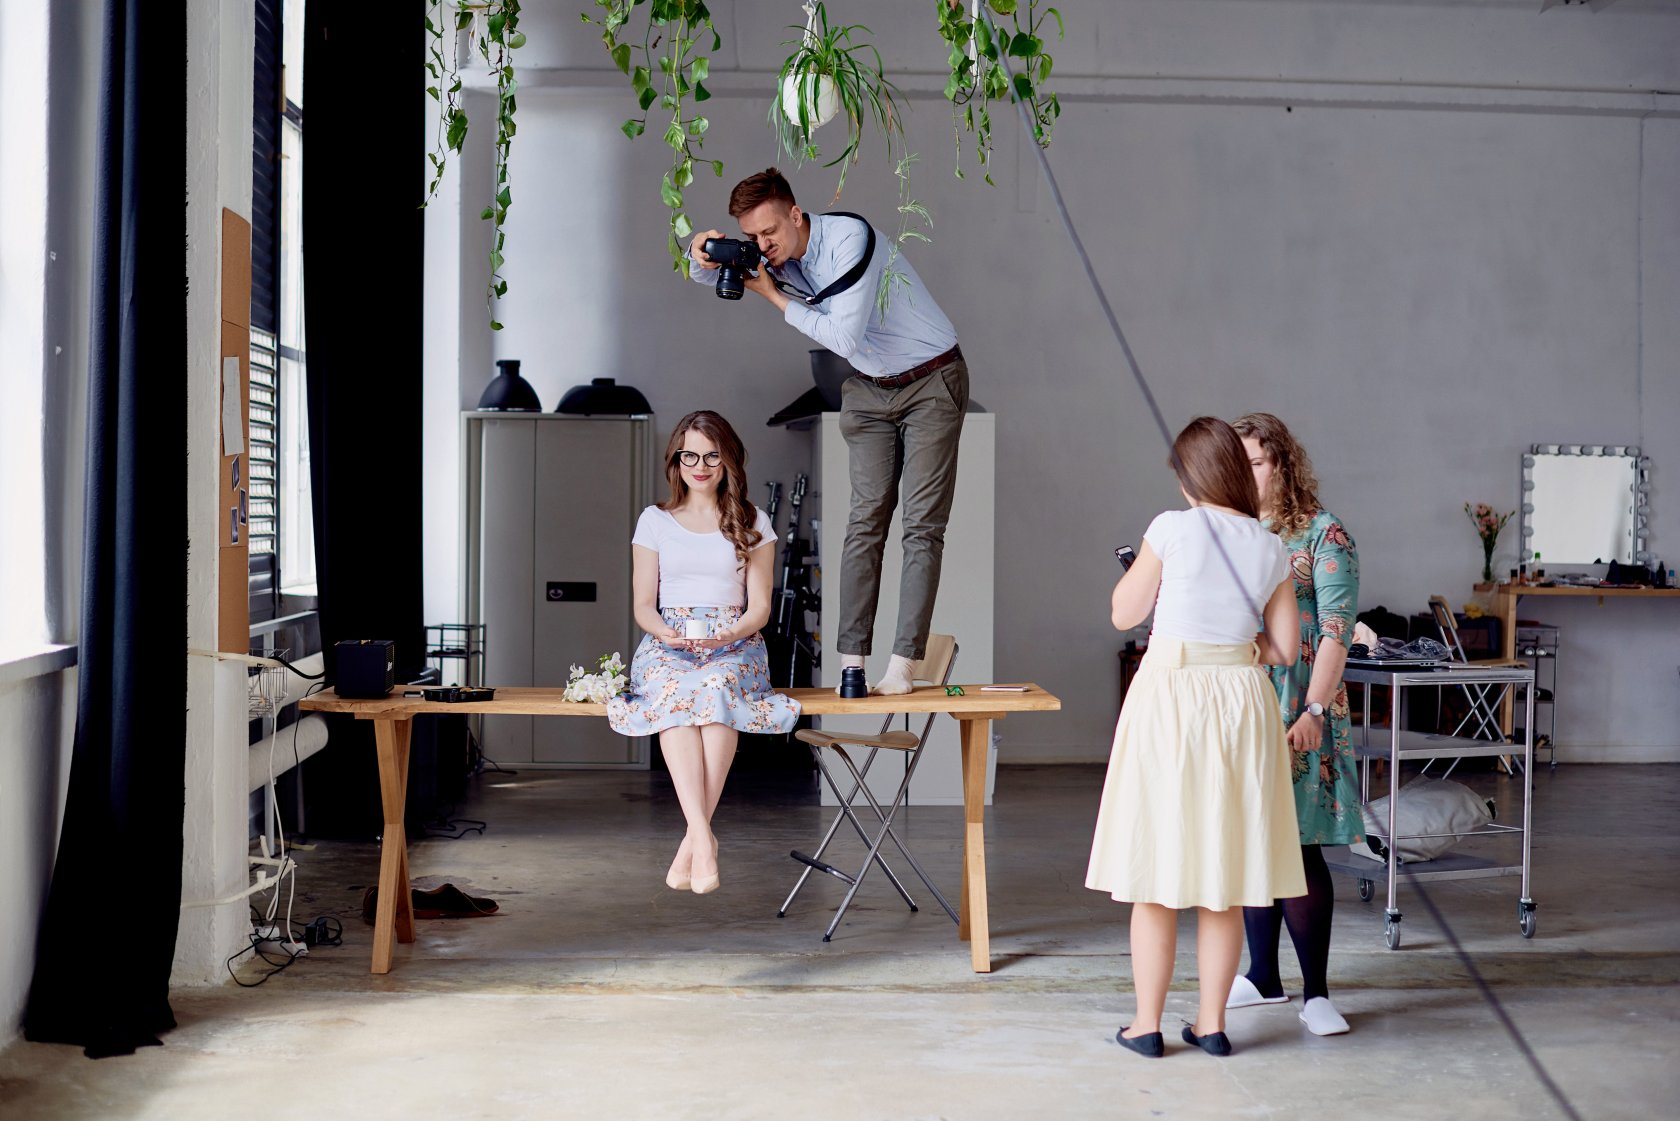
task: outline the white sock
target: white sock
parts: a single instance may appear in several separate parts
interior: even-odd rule
[[[1264,997],[1254,984],[1244,974],[1238,973],[1234,979],[1226,1004],[1227,1009],[1247,1007],[1256,1005],[1286,1003],[1289,999],[1287,995],[1272,997]]]
[[[1350,1030],[1348,1023],[1337,1011],[1327,997],[1316,997],[1306,1001],[1299,1015],[1300,1021],[1315,1035],[1323,1036],[1346,1033]]]
[[[900,695],[910,693],[913,687],[912,673],[915,661],[893,653],[888,668],[880,683],[873,688],[872,692],[879,695]]]
[[[840,655],[842,672],[849,667],[855,667],[862,668],[865,663],[865,659],[863,655],[859,654],[843,654]],[[835,690],[837,696],[840,692],[840,687],[837,683]]]

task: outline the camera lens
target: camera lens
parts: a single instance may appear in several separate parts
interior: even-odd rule
[[[725,265],[719,269],[716,291],[718,297],[730,300],[741,300],[744,290],[744,276],[741,271]]]

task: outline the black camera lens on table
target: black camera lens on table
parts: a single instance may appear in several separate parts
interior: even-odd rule
[[[719,298],[741,300],[744,290],[745,273],[759,267],[763,256],[756,242],[729,238],[709,238],[703,244],[704,253],[720,268],[715,291]]]
[[[869,696],[864,667],[848,666],[842,669],[839,695],[843,698],[862,698]]]

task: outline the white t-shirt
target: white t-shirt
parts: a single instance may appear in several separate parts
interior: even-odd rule
[[[737,559],[732,544],[721,531],[698,533],[684,529],[672,514],[656,506],[648,506],[641,514],[631,543],[651,549],[659,555],[659,583],[658,602],[660,607],[744,607],[746,603],[746,572]],[[755,527],[760,536],[752,551],[773,546],[776,540],[772,523],[764,511],[754,506]]]
[[[1160,513],[1143,536],[1161,560],[1163,568],[1152,633],[1181,640],[1226,645],[1250,643],[1263,628],[1264,607],[1278,586],[1289,577],[1288,554],[1280,539],[1253,518],[1200,507]]]

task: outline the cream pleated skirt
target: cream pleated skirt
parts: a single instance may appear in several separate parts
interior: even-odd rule
[[[1302,895],[1306,891],[1287,746],[1276,694],[1252,644],[1228,646],[1186,642],[1155,636],[1130,686],[1119,718],[1095,830],[1086,886],[1127,902],[1151,902],[1175,909],[1268,906],[1276,899]]]

